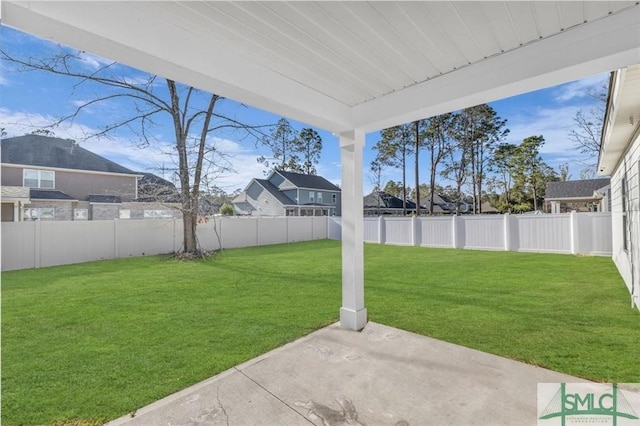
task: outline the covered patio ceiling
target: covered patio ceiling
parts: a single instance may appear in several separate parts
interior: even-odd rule
[[[317,127],[334,132],[339,138],[342,156],[342,306],[339,319],[344,327],[359,330],[366,326],[367,312],[364,303],[362,180],[365,133],[640,63],[640,3],[636,1],[607,2],[587,1],[537,2],[348,2],[58,1],[1,1],[1,23],[16,28]]]
[[[592,75],[640,62],[640,7],[637,1],[485,2],[320,2],[188,1],[2,1],[1,23],[50,39],[336,133],[358,128],[368,132]]]

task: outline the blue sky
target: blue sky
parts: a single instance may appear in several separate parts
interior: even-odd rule
[[[596,101],[588,95],[588,87],[600,87],[609,78],[607,73],[489,103],[506,120],[510,133],[504,142],[518,144],[528,136],[543,135],[546,141],[542,151],[543,159],[556,170],[561,163],[569,163],[572,179],[579,179],[583,156],[576,152],[567,136],[574,124],[573,119],[577,111],[591,109]],[[89,99],[97,93],[95,88],[75,87],[72,79],[39,72],[18,72],[12,64],[2,61],[0,65],[0,127],[6,128],[7,136],[18,136],[47,125],[59,117],[72,111],[77,104]],[[84,135],[113,122],[120,110],[116,103],[93,106],[71,124],[54,129],[57,136],[76,139],[84,147],[136,171],[149,171],[160,175],[162,167],[171,165],[171,159],[164,153],[170,144],[172,129],[169,122],[155,128],[158,143],[144,149],[137,148],[132,135],[122,131],[110,138],[84,140]],[[234,171],[217,178],[217,185],[228,192],[245,187],[252,177],[262,177],[264,169],[255,159],[262,155],[269,156],[269,151],[250,139],[231,134],[214,135],[217,147],[228,154]],[[1,48],[17,56],[34,56],[52,54],[58,50],[55,44],[2,26],[0,36]],[[336,138],[322,129],[316,129],[323,139],[323,151],[317,168],[319,174],[335,183],[340,184],[340,152]],[[242,121],[258,124],[275,123],[280,117],[264,111],[244,106],[226,99],[221,107],[226,114],[231,114]],[[364,158],[364,191],[369,192],[372,185],[368,167],[375,154],[372,148],[379,139],[379,132],[367,134]],[[85,53],[83,67],[87,70],[94,69],[110,61]],[[383,181],[400,180],[401,170],[386,169],[383,174]],[[142,72],[120,65],[117,70],[127,77],[136,78]],[[421,174],[426,180],[428,158],[423,154],[421,158]],[[291,122],[297,130],[307,126],[303,123]],[[413,168],[413,157],[409,162]]]

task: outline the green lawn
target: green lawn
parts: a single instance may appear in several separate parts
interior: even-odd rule
[[[333,240],[231,250],[207,261],[181,262],[160,256],[126,259],[3,273],[2,328],[2,425],[43,424],[81,419],[98,422],[117,417],[337,320],[341,294],[340,243]],[[579,376],[602,381],[640,382],[640,313],[629,308],[629,296],[610,259],[556,255],[472,251],[367,245],[365,249],[366,302],[371,320]]]

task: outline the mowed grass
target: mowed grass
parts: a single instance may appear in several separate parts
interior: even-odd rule
[[[366,303],[370,319],[384,324],[595,381],[640,383],[640,312],[630,307],[629,293],[611,259],[603,257],[581,257],[557,254],[522,253],[379,246],[366,246]]]
[[[134,411],[138,408],[336,321],[341,297],[339,249],[335,242],[320,242],[229,250],[207,261],[180,262],[163,256],[124,259],[2,273],[2,425],[37,425],[69,420],[106,421]]]
[[[76,420],[99,423],[122,415],[336,321],[341,297],[340,243],[335,241],[311,242],[232,250],[205,261],[181,262],[161,256],[125,259],[3,273],[2,328],[2,425],[43,424]],[[365,245],[366,302],[370,320],[597,381],[640,382],[640,313],[629,307],[629,295],[610,258]]]

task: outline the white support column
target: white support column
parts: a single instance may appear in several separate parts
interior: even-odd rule
[[[365,140],[364,132],[357,130],[340,134],[339,139],[341,151],[342,173],[342,306],[340,310],[340,322],[342,327],[354,330],[361,330],[367,324],[367,312],[364,306],[364,277],[363,218],[363,151]]]
[[[14,201],[13,205],[14,207],[14,213],[13,218],[14,216],[14,222],[19,222],[20,220],[20,201]]]

